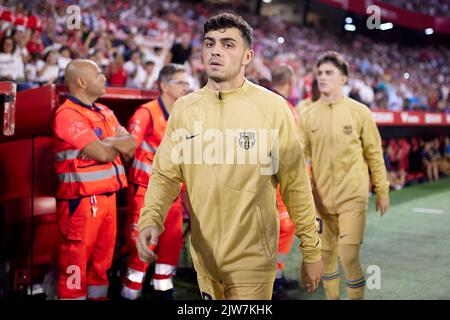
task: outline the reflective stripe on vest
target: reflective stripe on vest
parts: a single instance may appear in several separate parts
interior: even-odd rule
[[[172,278],[167,278],[169,279],[152,279],[151,282],[155,290],[166,291],[172,289],[173,289],[173,283]]]
[[[157,149],[157,148],[152,147],[149,143],[144,140],[141,145],[142,149],[146,150],[147,151],[152,153],[156,153]]]
[[[63,151],[56,153],[55,154],[55,161],[59,162],[63,161],[76,159],[79,156],[80,152],[79,150],[75,149],[71,149]]]
[[[58,174],[58,180],[65,183],[72,182],[90,182],[100,180],[108,179],[116,176],[118,174],[113,166],[112,168],[104,170],[99,171],[79,173],[75,172],[69,172]],[[125,175],[125,168],[121,165],[117,165],[119,175]]]
[[[152,174],[152,169],[153,169],[152,165],[146,163],[138,160],[136,159],[134,159],[132,165],[132,167],[136,168],[136,169],[144,171],[149,174]]]
[[[142,290],[137,290],[129,288],[125,286],[123,286],[121,290],[121,295],[122,297],[130,300],[134,300],[138,299],[141,295],[142,294]]]
[[[166,264],[157,263],[156,265],[155,263],[155,274],[159,275],[163,275],[170,276],[168,275],[175,276],[177,268],[175,268],[177,267],[172,265]]]
[[[126,278],[133,282],[138,283],[143,283],[146,274],[144,273],[146,272],[139,271],[132,268],[128,268],[126,275]]]
[[[94,285],[92,286],[88,286],[87,288],[88,294],[88,298],[106,298],[108,294],[109,285]]]

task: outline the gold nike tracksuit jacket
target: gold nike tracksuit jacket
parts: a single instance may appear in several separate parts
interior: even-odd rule
[[[292,113],[282,97],[246,80],[240,88],[227,91],[214,91],[205,87],[177,100],[170,115],[165,135],[156,153],[145,201],[138,224],[139,230],[151,225],[157,226],[163,231],[163,222],[172,203],[179,193],[181,182],[185,181],[192,208],[191,219],[191,253],[196,271],[200,270],[212,280],[236,283],[264,283],[272,281],[275,277],[279,231],[279,223],[276,196],[276,189],[279,182],[283,200],[296,227],[296,234],[301,240],[300,248],[305,262],[319,262],[321,246],[315,222],[315,210],[309,178],[307,173],[298,135]]]
[[[369,168],[377,197],[388,197],[389,188],[383,156],[380,135],[378,129],[369,109],[364,105],[348,97],[345,97],[333,103],[327,103],[321,100],[314,103],[306,110],[299,115],[299,131],[304,154],[307,160],[311,160],[313,181],[313,192],[318,212],[333,214],[357,206],[367,206],[369,190]]]

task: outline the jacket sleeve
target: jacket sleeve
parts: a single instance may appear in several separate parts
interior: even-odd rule
[[[320,252],[321,245],[317,230],[315,207],[312,194],[310,182],[298,135],[297,129],[292,114],[286,105],[281,105],[277,114],[279,133],[279,168],[277,176],[280,186],[280,192],[284,203],[292,220],[295,225],[295,233],[301,239],[300,249],[303,255],[303,262],[318,262],[321,258]]]
[[[363,123],[361,135],[362,144],[364,157],[367,163],[371,173],[372,181],[375,187],[375,191],[378,197],[384,198],[388,197],[389,189],[389,184],[387,177],[386,169],[382,151],[381,138],[375,122],[369,110],[365,111],[363,117]]]
[[[153,168],[145,197],[145,203],[140,212],[140,217],[138,223],[138,227],[139,231],[151,225],[159,227],[162,232],[164,229],[164,222],[168,212],[171,207],[173,202],[179,194],[181,189],[182,177],[181,162],[174,159],[173,155],[180,151],[177,143],[173,139],[173,133],[175,132],[174,125],[177,121],[176,108],[175,104],[168,121],[167,128],[160,145],[157,150],[153,164]]]
[[[306,121],[305,112],[301,112],[299,115],[298,127],[298,131],[300,139],[300,143],[302,148],[303,154],[306,160],[311,160],[311,147],[306,127]]]

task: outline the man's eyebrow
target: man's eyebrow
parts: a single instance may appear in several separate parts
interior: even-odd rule
[[[225,42],[226,41],[230,41],[237,42],[236,39],[228,37],[226,38],[221,38],[220,41]]]
[[[237,40],[233,38],[229,37],[225,37],[227,38],[223,38],[217,39],[217,40],[221,42],[230,41],[237,42]],[[212,41],[216,41],[216,39],[215,38],[207,37],[204,38],[205,42],[207,40]]]

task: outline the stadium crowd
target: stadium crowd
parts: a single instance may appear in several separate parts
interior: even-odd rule
[[[437,181],[441,177],[446,176],[450,176],[450,137],[441,136],[430,139],[424,139],[419,137],[415,137],[408,139],[399,139],[383,140],[383,147],[384,157],[391,189],[399,190],[412,183],[426,180],[429,181]]]
[[[164,63],[172,62],[185,64],[190,75],[191,89],[197,89],[206,82],[201,59],[201,26],[210,13],[221,9],[231,11],[224,5],[198,4],[182,1],[98,1],[88,0],[80,3],[82,18],[80,29],[69,30],[67,26],[68,18],[66,14],[67,3],[63,1],[44,1],[40,2],[0,1],[17,16],[39,15],[44,22],[43,30],[33,30],[0,21],[0,80],[17,80],[19,90],[41,85],[61,82],[62,71],[71,59],[82,57],[92,59],[104,69],[109,85],[151,89],[155,87],[156,76]],[[411,110],[450,111],[448,100],[450,85],[449,65],[450,51],[447,47],[408,47],[400,44],[376,42],[369,38],[353,34],[337,35],[328,31],[286,23],[277,17],[262,17],[251,14],[245,7],[232,9],[244,16],[254,28],[256,58],[247,71],[247,78],[262,85],[270,84],[270,69],[274,64],[287,63],[294,68],[297,81],[290,98],[293,103],[310,96],[314,61],[319,54],[328,50],[339,51],[351,64],[351,78],[345,89],[347,94],[373,108],[392,110]]]
[[[448,0],[431,0],[427,1],[415,0],[383,0],[383,2],[387,3],[406,10],[420,13],[432,16],[450,17],[450,6]]]

